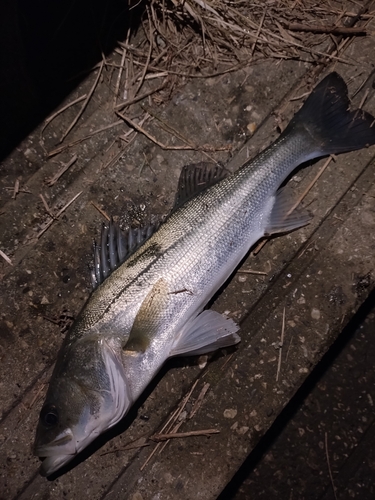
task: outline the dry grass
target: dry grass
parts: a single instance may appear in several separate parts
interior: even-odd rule
[[[146,3],[142,24],[145,38],[143,47],[132,47],[129,43],[121,44],[122,48],[130,53],[123,58],[128,75],[133,75],[133,81],[128,80],[128,89],[137,82],[143,82],[146,75],[157,77],[157,73],[194,77],[201,77],[213,72],[221,71],[264,58],[285,59],[297,59],[311,62],[323,57],[334,58],[338,56],[328,52],[331,32],[336,33],[335,29],[350,26],[356,21],[369,16],[362,13],[358,14],[359,8],[353,3],[353,9],[357,12],[349,12],[342,7],[343,2],[331,2],[326,6],[311,0],[271,0],[267,1],[229,0],[153,0]],[[299,32],[294,30],[297,24],[305,27]],[[310,25],[315,32],[307,31]],[[317,33],[321,27],[325,33]],[[352,33],[354,35],[364,33],[361,31]]]
[[[291,59],[312,63],[329,62],[333,60],[346,61],[341,55],[342,50],[353,37],[366,35],[366,24],[373,19],[373,15],[356,3],[336,1],[322,4],[313,0],[210,0],[143,0],[144,9],[141,21],[141,33],[132,39],[129,32],[125,42],[120,42],[115,56],[104,64],[114,72],[112,86],[115,97],[114,105],[115,111],[124,110],[138,99],[140,93],[149,95],[157,88],[152,96],[153,104],[160,104],[168,100],[176,84],[189,78],[203,78],[221,75],[266,59],[282,60]],[[139,1],[134,0],[134,7],[139,5]]]
[[[133,131],[149,136],[139,121],[140,112],[145,116],[145,109],[140,109],[140,101],[156,106],[166,103],[170,98],[176,86],[191,78],[204,78],[223,75],[265,59],[283,60],[292,59],[310,63],[327,63],[338,60],[347,62],[342,53],[354,37],[366,35],[367,24],[373,20],[373,14],[357,2],[330,1],[324,4],[313,0],[175,0],[131,0],[130,8],[143,9],[138,32],[134,37],[129,30],[126,38],[107,59],[103,57],[90,92],[75,101],[84,100],[80,110],[61,138],[63,144],[49,152],[47,156],[53,156],[108,128],[119,125],[119,121],[99,128],[85,137],[65,143],[65,138],[73,129],[96,89],[101,76],[113,94],[113,111],[124,120]],[[126,138],[125,142],[133,140],[133,135]],[[186,144],[174,148],[187,149]],[[138,116],[137,124],[131,116]],[[56,112],[47,123],[60,113]],[[208,149],[201,145],[197,149]]]

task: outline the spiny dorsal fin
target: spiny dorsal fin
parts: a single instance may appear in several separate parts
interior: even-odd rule
[[[126,232],[121,230],[117,223],[111,219],[109,223],[103,223],[101,233],[100,244],[94,243],[94,267],[91,271],[91,278],[93,291],[118,267],[130,257],[159,227],[159,223],[155,224],[151,224],[145,227],[130,229]]]
[[[145,352],[151,341],[157,334],[162,324],[163,316],[169,296],[168,289],[168,283],[161,277],[155,284],[145,298],[136,316],[126,344],[123,350],[138,352]]]
[[[179,180],[174,206],[174,210],[182,206],[186,202],[198,194],[222,180],[227,174],[223,166],[213,163],[201,162],[196,164],[190,164],[182,168]]]

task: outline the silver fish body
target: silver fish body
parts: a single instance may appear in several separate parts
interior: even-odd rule
[[[64,341],[40,416],[34,452],[43,459],[41,473],[48,476],[68,462],[92,440],[121,419],[169,357],[182,354],[198,354],[238,342],[237,326],[217,313],[203,310],[210,298],[226,281],[254,243],[266,234],[294,229],[309,222],[307,218],[289,214],[292,204],[278,187],[298,165],[316,157],[357,149],[375,143],[374,119],[365,112],[349,112],[345,82],[334,72],[321,82],[278,140],[253,160],[248,162],[235,173],[221,180],[187,201],[177,208],[151,237],[103,281],[93,293]]]

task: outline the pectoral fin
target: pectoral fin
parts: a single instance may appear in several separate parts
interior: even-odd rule
[[[171,351],[170,356],[187,355],[199,355],[217,350],[217,349],[236,344],[240,341],[240,336],[236,333],[240,328],[232,319],[227,319],[217,312],[210,310],[205,310],[192,321],[187,324],[176,340]]]
[[[123,350],[130,351],[144,352],[147,348],[154,337],[157,333],[162,321],[162,315],[169,297],[168,290],[168,283],[162,278],[157,281],[144,300],[137,314],[134,322],[127,342]]]
[[[265,231],[265,235],[271,235],[271,234],[288,232],[304,226],[308,224],[312,218],[308,213],[294,207],[295,203],[295,199],[290,194],[290,190],[286,187],[278,190],[275,196],[275,200]]]

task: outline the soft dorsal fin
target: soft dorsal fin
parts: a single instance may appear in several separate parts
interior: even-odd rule
[[[158,333],[163,324],[163,320],[165,313],[166,305],[169,298],[168,283],[161,277],[154,285],[143,301],[136,316],[126,344],[123,350],[133,352],[145,352],[151,341]]]
[[[178,208],[198,194],[204,191],[226,177],[227,173],[223,166],[214,163],[200,162],[200,163],[187,165],[182,168],[179,180],[174,206],[174,210]]]
[[[94,241],[94,267],[91,271],[91,278],[93,291],[118,267],[126,260],[155,232],[159,225],[158,223],[139,228],[131,228],[127,231],[122,231],[118,225],[112,219],[107,223],[103,223],[99,245]]]

